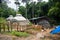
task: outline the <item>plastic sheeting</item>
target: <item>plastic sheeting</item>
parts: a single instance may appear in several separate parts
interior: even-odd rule
[[[59,26],[55,26],[57,27],[49,33],[51,34],[55,34],[60,33],[60,25]]]

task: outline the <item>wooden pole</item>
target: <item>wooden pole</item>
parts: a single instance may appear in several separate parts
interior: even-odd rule
[[[12,22],[11,24],[11,32],[12,30]]]
[[[18,30],[19,22],[18,24],[17,22],[17,32]]]
[[[1,25],[3,26],[3,29],[5,33],[5,24]]]
[[[1,22],[0,24],[0,33],[1,31]]]
[[[7,23],[8,33],[9,31],[9,23]]]

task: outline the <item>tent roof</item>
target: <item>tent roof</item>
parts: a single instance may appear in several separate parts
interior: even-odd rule
[[[28,19],[31,20],[29,21],[34,20],[43,19],[50,20],[48,17],[44,16],[40,17]]]
[[[16,15],[13,20],[20,21],[22,21],[27,20],[20,14],[16,14]]]
[[[11,14],[7,19],[8,21],[12,21],[13,17]]]
[[[7,19],[8,21],[17,22],[19,22],[20,25],[29,25],[29,20],[24,18],[21,14],[16,14],[16,16],[14,18],[11,14]]]

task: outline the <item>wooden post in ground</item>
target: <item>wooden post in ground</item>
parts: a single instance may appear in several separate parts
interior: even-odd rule
[[[10,21],[11,32],[13,29],[12,24],[14,24]]]
[[[8,33],[10,30],[9,29],[9,25],[7,24]]]
[[[3,26],[3,30],[5,33],[5,24],[1,25]]]
[[[11,32],[12,30],[12,23],[10,23],[11,27]]]
[[[17,32],[18,30],[19,22],[18,24],[17,22]]]
[[[9,31],[10,27],[9,22],[8,21],[6,25],[7,25],[8,33],[10,30]]]
[[[0,24],[0,33],[1,31],[1,22]]]

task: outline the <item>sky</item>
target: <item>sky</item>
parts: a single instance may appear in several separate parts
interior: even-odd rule
[[[11,1],[11,2],[6,5],[9,5],[7,6],[16,10],[16,5],[13,3],[16,1],[12,0],[8,0]],[[47,0],[42,0],[47,2],[49,1]],[[24,6],[24,4],[22,3],[20,4]],[[37,0],[33,0],[36,1],[37,3]]]

